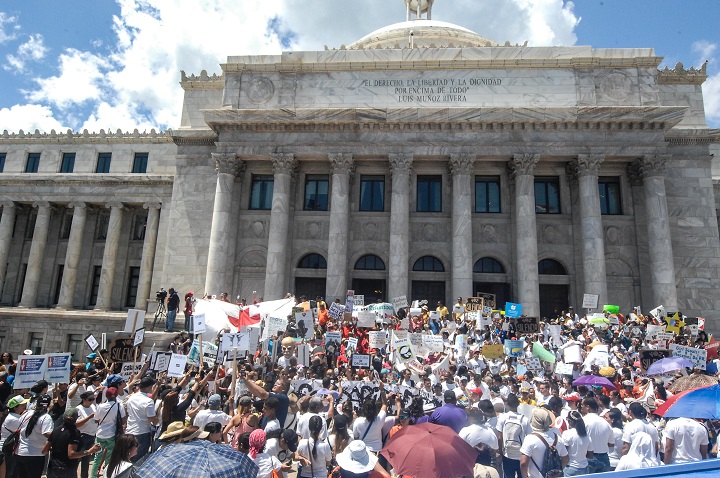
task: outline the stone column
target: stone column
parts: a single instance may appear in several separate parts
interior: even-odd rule
[[[599,295],[598,305],[608,303],[603,230],[598,185],[598,174],[600,165],[604,159],[604,155],[579,155],[573,165],[576,170],[578,185],[581,221],[581,229],[583,249],[583,259],[584,293]]]
[[[651,283],[654,302],[652,306],[663,305],[667,311],[678,311],[676,284],[674,272],[674,264],[665,188],[665,170],[667,161],[671,158],[671,155],[646,155],[638,161],[638,166],[643,179],[647,226],[648,249],[650,261]]]
[[[228,288],[228,272],[233,270],[232,264],[228,264],[228,256],[235,244],[236,232],[231,230],[232,201],[236,178],[240,176],[244,170],[244,162],[237,159],[235,154],[213,153],[212,156],[216,163],[217,178],[209,247],[205,286],[206,293],[219,295],[222,291]]]
[[[123,213],[123,204],[119,202],[112,202],[105,205],[112,210],[111,211],[103,255],[103,259],[95,310],[110,310],[112,299],[112,291],[116,272],[117,256],[120,243],[121,228]]]
[[[12,240],[12,236],[16,214],[16,207],[13,201],[4,201],[0,203],[2,207],[2,216],[0,219],[0,292],[3,290],[6,276],[7,266]]]
[[[349,153],[333,153],[329,155],[332,171],[332,184],[327,267],[326,292],[326,301],[333,301],[337,298],[345,297],[348,286],[347,281],[348,273],[347,266],[349,211],[350,176],[354,165],[353,160],[353,155]]]
[[[404,295],[409,295],[409,211],[410,189],[410,177],[413,155],[409,153],[389,154],[389,161],[392,174],[391,209],[391,216],[389,246],[389,276],[388,299]]]
[[[38,210],[28,262],[20,305],[20,307],[32,308],[37,306],[37,295],[42,271],[42,267],[49,229],[52,207],[49,202],[43,201],[33,203],[33,207],[37,207]]]
[[[85,202],[72,202],[67,206],[73,209],[73,214],[70,233],[67,246],[61,286],[58,303],[56,308],[61,309],[73,309],[74,294],[77,281],[78,266],[83,250],[82,241],[87,215],[87,208]]]
[[[145,230],[143,249],[140,268],[139,277],[135,308],[142,310],[147,310],[148,303],[147,301],[150,295],[152,275],[156,249],[161,203],[145,203],[142,207],[148,210],[148,215]]]
[[[523,305],[523,315],[538,317],[540,313],[539,300],[539,292],[537,246],[537,233],[534,188],[534,170],[540,158],[539,154],[516,154],[510,162],[510,166],[515,180],[515,205],[514,212],[516,257],[515,266],[515,275],[517,279],[517,290],[515,296],[516,300]]]
[[[274,172],[274,184],[269,233],[264,298],[268,300],[280,299],[286,294],[288,285],[288,273],[290,266],[288,262],[289,236],[289,216],[292,178],[297,167],[297,162],[292,153],[277,153],[271,155]]]
[[[450,157],[450,167],[453,179],[452,214],[452,297],[471,297],[473,292],[473,269],[472,214],[473,182],[472,176],[475,156],[471,154],[455,154]]]

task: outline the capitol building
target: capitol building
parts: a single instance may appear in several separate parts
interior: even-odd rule
[[[352,289],[368,302],[402,297],[450,303],[481,292],[495,294],[499,306],[508,301],[521,303],[525,315],[544,317],[574,305],[578,313],[585,293],[599,296],[598,303],[664,309],[707,319],[710,331],[720,327],[720,245],[717,220],[720,167],[713,164],[720,151],[720,131],[706,126],[701,86],[707,77],[705,66],[659,68],[662,58],[651,48],[541,47],[497,42],[460,26],[432,18],[432,2],[409,0],[405,21],[384,27],[350,44],[320,51],[288,51],[278,55],[228,56],[220,75],[179,72],[184,98],[180,125],[166,132],[3,132],[0,136],[0,341],[2,350],[67,350],[88,334],[115,330],[127,308],[152,308],[157,289],[174,287],[181,295],[228,292],[231,297],[277,299],[289,292],[334,300]]]

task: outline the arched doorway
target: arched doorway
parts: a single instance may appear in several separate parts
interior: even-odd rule
[[[564,311],[566,311],[569,305],[569,280],[565,267],[559,262],[553,259],[544,259],[538,262],[540,305],[540,312],[541,318],[553,318],[558,316]]]
[[[510,285],[505,268],[499,261],[491,257],[483,257],[475,262],[473,269],[473,288],[474,296],[479,296],[480,293],[487,293],[494,294],[496,298],[495,308],[502,309],[506,303],[511,301],[511,296]]]
[[[386,301],[386,281],[385,274],[386,266],[384,261],[377,255],[369,254],[361,257],[357,260],[354,266],[354,277],[352,283],[353,289],[356,295],[364,295],[365,304],[373,303],[378,301],[382,302]]]
[[[445,269],[443,263],[437,258],[433,256],[427,255],[416,260],[412,269],[414,280],[412,280],[411,295],[411,300],[420,300],[427,299],[429,306],[432,310],[439,300],[447,305],[445,294],[446,282],[444,273]]]
[[[326,274],[327,264],[326,260],[322,255],[315,253],[311,253],[302,257],[298,262],[295,277],[295,294],[297,298],[304,296],[310,300],[314,300],[317,297],[324,297],[326,289]]]

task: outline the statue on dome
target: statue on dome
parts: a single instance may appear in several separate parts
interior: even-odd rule
[[[415,15],[415,20],[422,19],[422,14],[427,13],[426,20],[432,20],[431,16],[432,6],[435,0],[404,0],[406,7],[406,21],[411,21],[411,13]]]

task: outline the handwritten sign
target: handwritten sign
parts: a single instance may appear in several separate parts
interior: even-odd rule
[[[676,344],[670,344],[670,348],[673,357],[678,357],[685,358],[693,362],[694,367],[702,370],[706,370],[707,358],[707,350],[684,346]]]
[[[407,308],[408,304],[407,297],[403,295],[403,296],[396,297],[391,299],[391,301],[395,310],[396,311],[402,308]]]
[[[518,334],[535,334],[540,332],[538,318],[534,317],[520,317],[515,320],[515,324],[516,330]]]
[[[437,335],[433,335],[423,334],[422,337],[422,344],[431,352],[443,352],[444,348],[444,343],[442,337]]]
[[[366,368],[370,368],[370,355],[362,354],[353,354],[351,364],[353,367]]]
[[[384,347],[386,339],[385,331],[370,331],[368,334],[369,347],[379,349]]]
[[[496,359],[501,357],[504,355],[504,351],[503,344],[487,344],[482,347],[482,353],[484,358],[491,359]]]
[[[482,297],[468,297],[466,305],[465,310],[469,312],[482,312],[484,304]]]
[[[491,311],[492,310],[496,307],[496,295],[491,293],[479,292],[478,291],[477,296],[483,299],[483,303],[485,308],[489,307]]]
[[[374,328],[376,324],[377,315],[373,311],[363,310],[359,310],[357,318],[357,326],[367,328]]]
[[[582,309],[593,309],[597,308],[598,301],[599,297],[599,295],[593,294],[587,294],[587,293],[583,295]]]
[[[288,322],[286,318],[279,317],[275,317],[267,316],[265,323],[265,327],[263,330],[263,340],[273,336],[277,336],[285,332],[287,328]]]
[[[659,349],[657,350],[644,349],[639,351],[639,356],[641,365],[644,370],[646,370],[655,362],[659,360],[670,356],[670,350]]]
[[[85,339],[85,341],[89,347],[91,351],[95,352],[100,345],[100,344],[91,333]]]
[[[337,321],[341,320],[343,316],[345,311],[343,306],[337,303],[332,303],[329,309],[328,310],[328,316]]]

